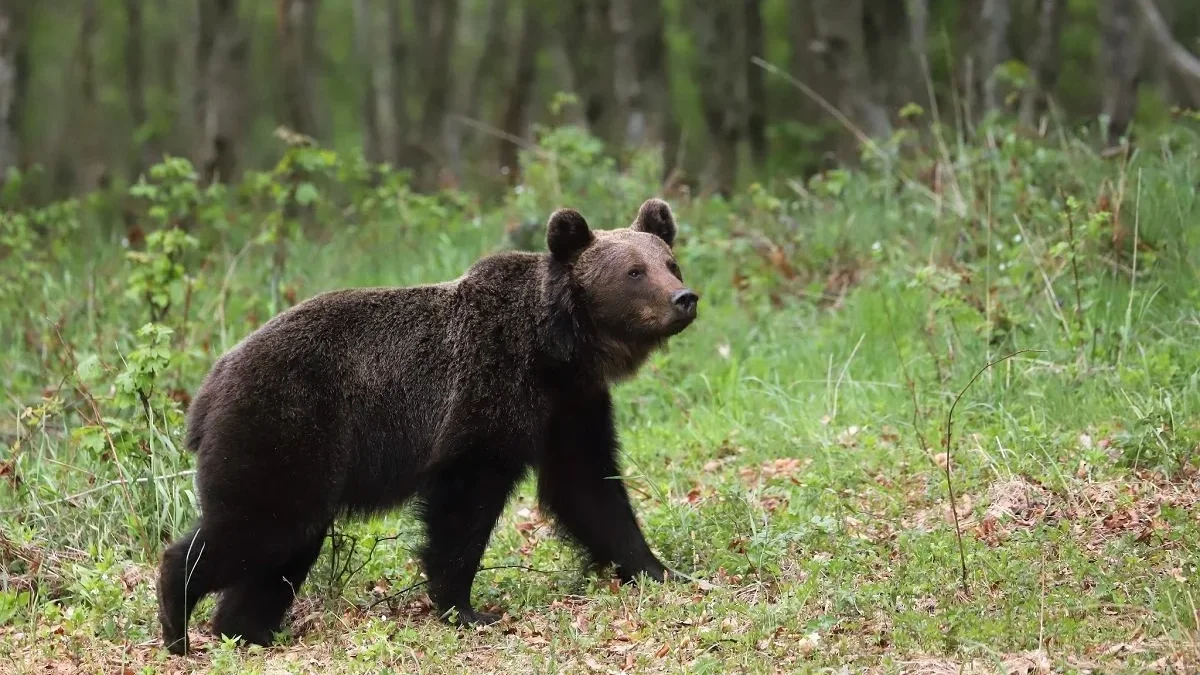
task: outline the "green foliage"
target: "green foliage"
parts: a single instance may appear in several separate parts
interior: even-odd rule
[[[475,593],[478,601],[511,609],[518,637],[495,630],[454,633],[428,617],[419,601],[418,526],[409,512],[338,525],[301,595],[305,619],[289,628],[283,650],[247,650],[212,640],[198,658],[212,672],[274,672],[286,654],[302,654],[326,672],[410,671],[414,652],[426,669],[452,671],[502,653],[495,669],[572,670],[619,655],[614,668],[699,672],[864,668],[934,654],[956,662],[1024,652],[1042,635],[1057,667],[1079,654],[1103,654],[1138,629],[1154,640],[1141,652],[1104,655],[1102,664],[1137,670],[1187,645],[1186,585],[1194,578],[1200,353],[1193,338],[1200,297],[1197,178],[1200,139],[1177,129],[1124,164],[1095,157],[1082,144],[1033,140],[1002,119],[987,122],[988,143],[928,152],[901,135],[858,170],[835,169],[800,180],[753,183],[730,199],[670,197],[681,227],[677,251],[686,279],[701,293],[701,319],[616,391],[627,481],[653,545],[672,565],[705,583],[616,589],[583,573],[535,508],[533,485],[524,484],[494,534]],[[0,646],[39,662],[64,658],[162,671],[154,614],[153,567],[164,543],[196,517],[191,455],[183,446],[184,408],[214,359],[285,306],[332,287],[433,282],[456,277],[480,255],[498,249],[513,221],[539,224],[559,205],[578,206],[597,228],[625,226],[642,200],[659,192],[660,165],[652,154],[633,156],[621,168],[581,128],[539,128],[538,145],[522,153],[523,181],[493,210],[460,193],[415,194],[405,173],[294,138],[277,165],[223,189],[201,188],[186,161],[167,160],[132,189],[146,233],[142,248],[57,235],[74,231],[82,215],[72,202],[4,215],[4,346],[10,414],[0,421],[0,569],[8,583],[0,593]],[[947,410],[980,366],[1020,349],[1040,350],[998,363],[978,378],[957,405],[949,446],[971,594],[960,593],[957,536],[948,521],[943,442]]]

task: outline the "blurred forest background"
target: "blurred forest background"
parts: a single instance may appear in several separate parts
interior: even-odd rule
[[[269,167],[284,151],[273,133],[280,125],[338,151],[362,149],[367,158],[409,170],[419,190],[454,185],[489,194],[516,180],[518,148],[531,142],[539,125],[579,122],[619,161],[631,148],[662,148],[664,181],[727,194],[749,179],[802,175],[857,159],[864,138],[893,139],[897,130],[927,129],[907,119],[935,120],[968,137],[988,114],[1007,113],[1031,133],[1046,134],[1064,127],[1094,130],[1096,142],[1111,146],[1135,121],[1148,127],[1168,122],[1179,108],[1200,107],[1200,3],[1181,0],[454,0],[0,0],[0,182],[18,167],[25,199],[39,201],[129,184],[165,154],[190,158],[206,180],[235,181],[242,170]]]

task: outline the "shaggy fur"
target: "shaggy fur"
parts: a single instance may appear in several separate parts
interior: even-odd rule
[[[173,654],[187,651],[187,622],[197,602],[208,593],[221,592],[213,623],[214,633],[268,645],[319,553],[329,525],[339,516],[362,517],[392,509],[413,498],[420,503],[427,539],[422,554],[431,598],[441,613],[455,609],[461,623],[490,622],[497,617],[474,610],[469,597],[477,567],[496,521],[517,482],[531,467],[537,472],[539,501],[597,565],[613,564],[623,581],[641,574],[662,581],[666,570],[643,538],[619,475],[609,385],[633,374],[652,351],[694,321],[697,296],[685,287],[671,252],[676,226],[667,203],[651,198],[629,228],[593,232],[580,214],[563,208],[548,219],[548,254],[510,252],[483,258],[455,281],[415,287],[340,290],[319,295],[276,316],[217,361],[188,410],[187,446],[196,453],[197,487],[202,507],[199,523],[164,552],[158,586],[163,641]]]

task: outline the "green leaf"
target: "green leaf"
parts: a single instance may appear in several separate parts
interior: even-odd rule
[[[308,205],[314,203],[318,198],[318,193],[316,188],[310,183],[306,182],[299,185],[296,190],[295,197],[296,202],[301,205]]]

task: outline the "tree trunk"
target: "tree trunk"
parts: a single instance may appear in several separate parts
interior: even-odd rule
[[[816,14],[817,46],[826,70],[835,84],[837,107],[866,135],[875,139],[885,139],[891,135],[892,127],[888,113],[873,86],[864,31],[864,13],[863,0],[818,0]]]
[[[198,164],[204,183],[236,180],[238,169],[238,150],[242,139],[243,117],[243,103],[247,89],[246,67],[248,55],[248,43],[239,23],[237,0],[198,0],[200,15],[197,51],[196,127],[200,133],[200,141],[196,152]]]
[[[187,155],[195,144],[194,137],[188,135],[187,122],[189,115],[180,112],[188,109],[191,92],[188,88],[179,86],[181,67],[183,69],[181,44],[186,36],[191,37],[190,28],[185,30],[179,16],[184,15],[189,28],[192,24],[193,14],[179,11],[178,0],[157,0],[152,6],[151,14],[154,18],[149,24],[154,27],[150,34],[151,53],[148,73],[147,106],[147,117],[158,125],[158,136],[153,147],[156,161],[160,160],[163,154]]]
[[[537,58],[542,39],[541,9],[528,2],[523,10],[522,26],[514,74],[503,116],[502,127],[506,137],[499,141],[498,155],[501,173],[507,175],[511,185],[519,181],[519,150],[516,140],[522,137],[527,123],[529,105],[537,72]]]
[[[161,153],[158,149],[154,131],[147,127],[150,121],[147,109],[144,72],[144,21],[141,0],[125,0],[124,6],[127,29],[124,53],[125,58],[126,92],[131,120],[134,130],[134,151],[131,168],[134,181],[148,167],[160,159]]]
[[[1134,0],[1135,4],[1159,58],[1175,76],[1183,92],[1186,104],[1190,106],[1200,105],[1200,58],[1193,54],[1175,40],[1168,25],[1152,0]]]
[[[357,66],[361,73],[363,90],[362,98],[363,150],[365,158],[372,163],[378,163],[384,159],[379,120],[379,101],[375,64],[377,57],[374,38],[375,17],[374,4],[366,0],[354,0],[353,5],[355,42]]]
[[[789,6],[789,23],[788,34],[790,41],[789,74],[822,99],[836,106],[837,100],[837,89],[831,73],[827,70],[825,60],[820,57],[824,43],[819,36],[816,17],[818,9],[811,0],[792,0]],[[791,117],[810,127],[821,128],[833,122],[828,113],[818,100],[798,87],[793,87],[790,102],[793,112]],[[825,135],[820,142],[819,152],[832,145],[832,135]]]
[[[80,33],[79,38],[80,74],[80,87],[83,103],[90,108],[94,105],[97,99],[96,71],[94,49],[94,42],[98,25],[98,19],[96,5],[96,0],[83,0],[82,4]]]
[[[663,154],[663,177],[666,181],[674,171],[677,166],[680,129],[673,110],[670,83],[668,55],[665,39],[665,16],[661,0],[642,0],[631,7],[636,37],[634,56],[636,77],[639,82],[638,97],[634,102],[635,106],[646,113],[645,135],[644,142],[661,145]]]
[[[980,114],[986,114],[998,109],[1002,103],[995,74],[996,68],[1008,58],[1006,38],[1011,18],[1010,0],[983,0],[978,20],[978,31],[976,35],[976,46],[975,71],[978,77],[981,106]]]
[[[1041,0],[1038,15],[1038,31],[1028,62],[1033,81],[1022,95],[1020,104],[1019,117],[1021,124],[1030,127],[1035,126],[1035,121],[1045,110],[1049,94],[1053,89],[1057,81],[1059,62],[1059,45],[1065,9],[1065,0]]]
[[[613,36],[610,21],[610,0],[570,0],[562,10],[563,23],[560,33],[570,63],[577,94],[582,98],[584,116],[590,131],[614,150],[621,146],[619,123],[621,119],[615,88]]]
[[[866,54],[868,79],[872,86],[874,99],[887,110],[894,111],[909,103],[916,103],[924,107],[929,107],[928,90],[925,84],[923,63],[927,50],[928,0],[866,0],[863,4],[863,42]]]
[[[457,28],[458,0],[422,0],[417,3],[422,15],[428,16],[428,23],[418,25],[418,32],[425,32],[427,48],[423,55],[422,82],[425,101],[420,122],[422,147],[417,166],[417,183],[425,189],[432,189],[436,185],[438,164],[445,166],[452,152],[453,141],[448,116],[450,110],[452,77],[450,69]]]
[[[86,192],[108,182],[107,162],[103,161],[101,149],[108,137],[100,127],[101,122],[97,110],[98,91],[94,45],[98,24],[96,0],[82,0],[80,11],[81,15],[76,48],[76,58],[67,76],[71,93],[67,95],[65,126],[56,133],[49,156],[52,163],[55,187],[62,195],[73,191]]]
[[[760,168],[765,166],[768,151],[766,131],[767,121],[767,100],[763,68],[750,61],[754,57],[766,59],[764,43],[762,16],[762,0],[744,0],[745,36],[743,66],[746,70],[747,96],[747,134],[753,160]]]
[[[613,41],[613,70],[615,100],[623,118],[619,123],[625,146],[640,147],[646,140],[646,111],[641,79],[637,69],[636,55],[638,34],[634,18],[635,6],[640,0],[611,0],[609,4],[610,29]]]
[[[1127,132],[1136,110],[1137,91],[1141,75],[1142,32],[1134,14],[1137,10],[1126,0],[1101,0],[1100,13],[1102,27],[1101,36],[1100,65],[1103,71],[1102,114],[1107,120],[1103,135],[1105,142],[1111,145],[1116,144]]]
[[[0,4],[0,186],[6,184],[9,170],[21,167],[20,137],[21,111],[28,79],[27,70],[27,8],[19,3]]]
[[[399,0],[389,0],[387,8],[388,44],[390,83],[391,123],[393,138],[391,149],[391,160],[397,167],[410,167],[412,158],[409,147],[411,128],[411,118],[409,110],[409,52],[406,46],[407,42],[404,34],[402,12]]]
[[[738,162],[738,147],[745,124],[747,104],[746,69],[741,61],[745,53],[744,12],[734,4],[720,0],[704,0],[693,5],[691,14],[695,23],[693,33],[696,44],[696,82],[700,88],[702,110],[713,146],[706,171],[705,187],[727,197],[732,194],[736,186]]]
[[[506,47],[505,37],[507,32],[509,9],[509,0],[491,0],[485,29],[483,47],[470,82],[464,114],[468,119],[479,120],[487,117],[483,112],[484,104],[499,88],[495,83],[503,78]]]
[[[316,40],[315,29],[319,0],[277,0],[277,19],[282,77],[284,123],[296,132],[312,136],[318,136],[315,109],[315,89],[314,80]]]

